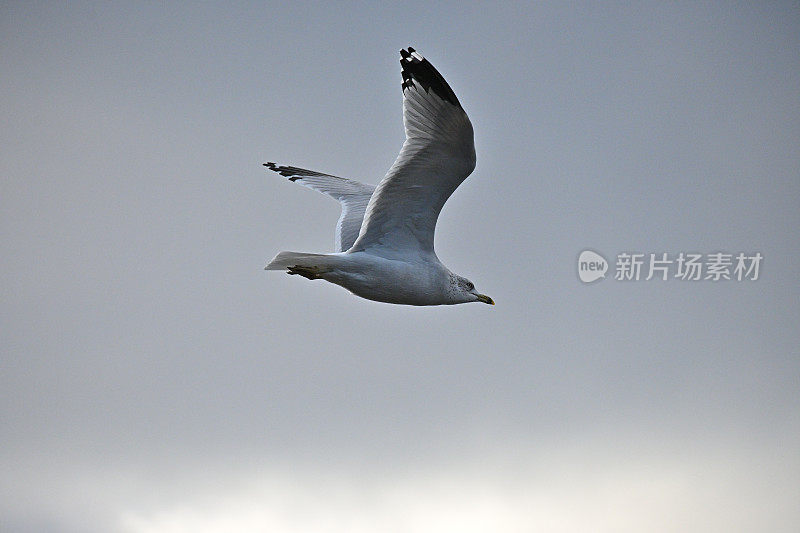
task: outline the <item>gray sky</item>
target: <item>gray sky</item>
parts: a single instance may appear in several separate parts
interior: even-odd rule
[[[527,532],[795,531],[800,520],[800,345],[797,271],[800,186],[800,11],[796,3],[670,5],[413,3],[377,7],[370,4],[58,4],[22,2],[0,6],[0,203],[2,371],[0,375],[0,530],[9,531],[157,533],[254,531]],[[265,171],[260,163],[271,160],[377,183],[391,164],[403,141],[398,50],[410,44],[424,54],[447,78],[475,125],[478,167],[442,210],[436,244],[439,257],[498,303],[431,308],[393,306],[358,299],[336,286],[261,270],[279,250],[330,251],[338,205]],[[587,286],[578,281],[576,256],[589,247],[614,262],[617,253],[760,252],[764,258],[758,281],[615,281],[612,276]]]

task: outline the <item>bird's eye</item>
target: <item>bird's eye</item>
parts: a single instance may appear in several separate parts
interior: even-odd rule
[[[469,291],[474,290],[474,284],[471,282],[467,282],[467,287]]]

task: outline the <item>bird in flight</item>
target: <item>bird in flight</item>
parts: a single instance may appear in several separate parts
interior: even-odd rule
[[[403,113],[406,139],[395,162],[377,186],[318,172],[268,162],[263,165],[292,181],[328,195],[341,203],[341,214],[336,228],[334,253],[321,254],[282,251],[266,266],[266,270],[280,270],[312,280],[321,279],[341,286],[358,296],[374,301],[421,306],[480,302],[495,305],[490,297],[478,292],[471,281],[452,272],[440,262],[434,250],[434,232],[438,216],[447,199],[475,168],[474,134],[471,123],[452,89],[433,65],[413,48],[400,50],[402,75]]]

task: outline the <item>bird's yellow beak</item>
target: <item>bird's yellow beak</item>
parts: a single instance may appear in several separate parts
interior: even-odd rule
[[[495,304],[491,297],[481,294],[476,294],[478,300],[484,303],[491,305],[495,305]]]

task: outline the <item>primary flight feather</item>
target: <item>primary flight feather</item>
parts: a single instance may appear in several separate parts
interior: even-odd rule
[[[410,47],[401,51],[403,110],[406,139],[396,160],[377,187],[352,180],[290,166],[280,166],[270,162],[264,165],[289,179],[333,197],[341,203],[342,211],[336,230],[336,252],[328,254],[281,252],[266,266],[267,270],[282,270],[311,279],[323,279],[341,286],[366,299],[391,303],[415,305],[435,305],[465,303],[475,301],[494,304],[491,298],[477,292],[470,281],[453,273],[440,262],[434,251],[434,232],[439,213],[447,199],[475,168],[475,155],[472,125],[451,88],[430,62]]]

